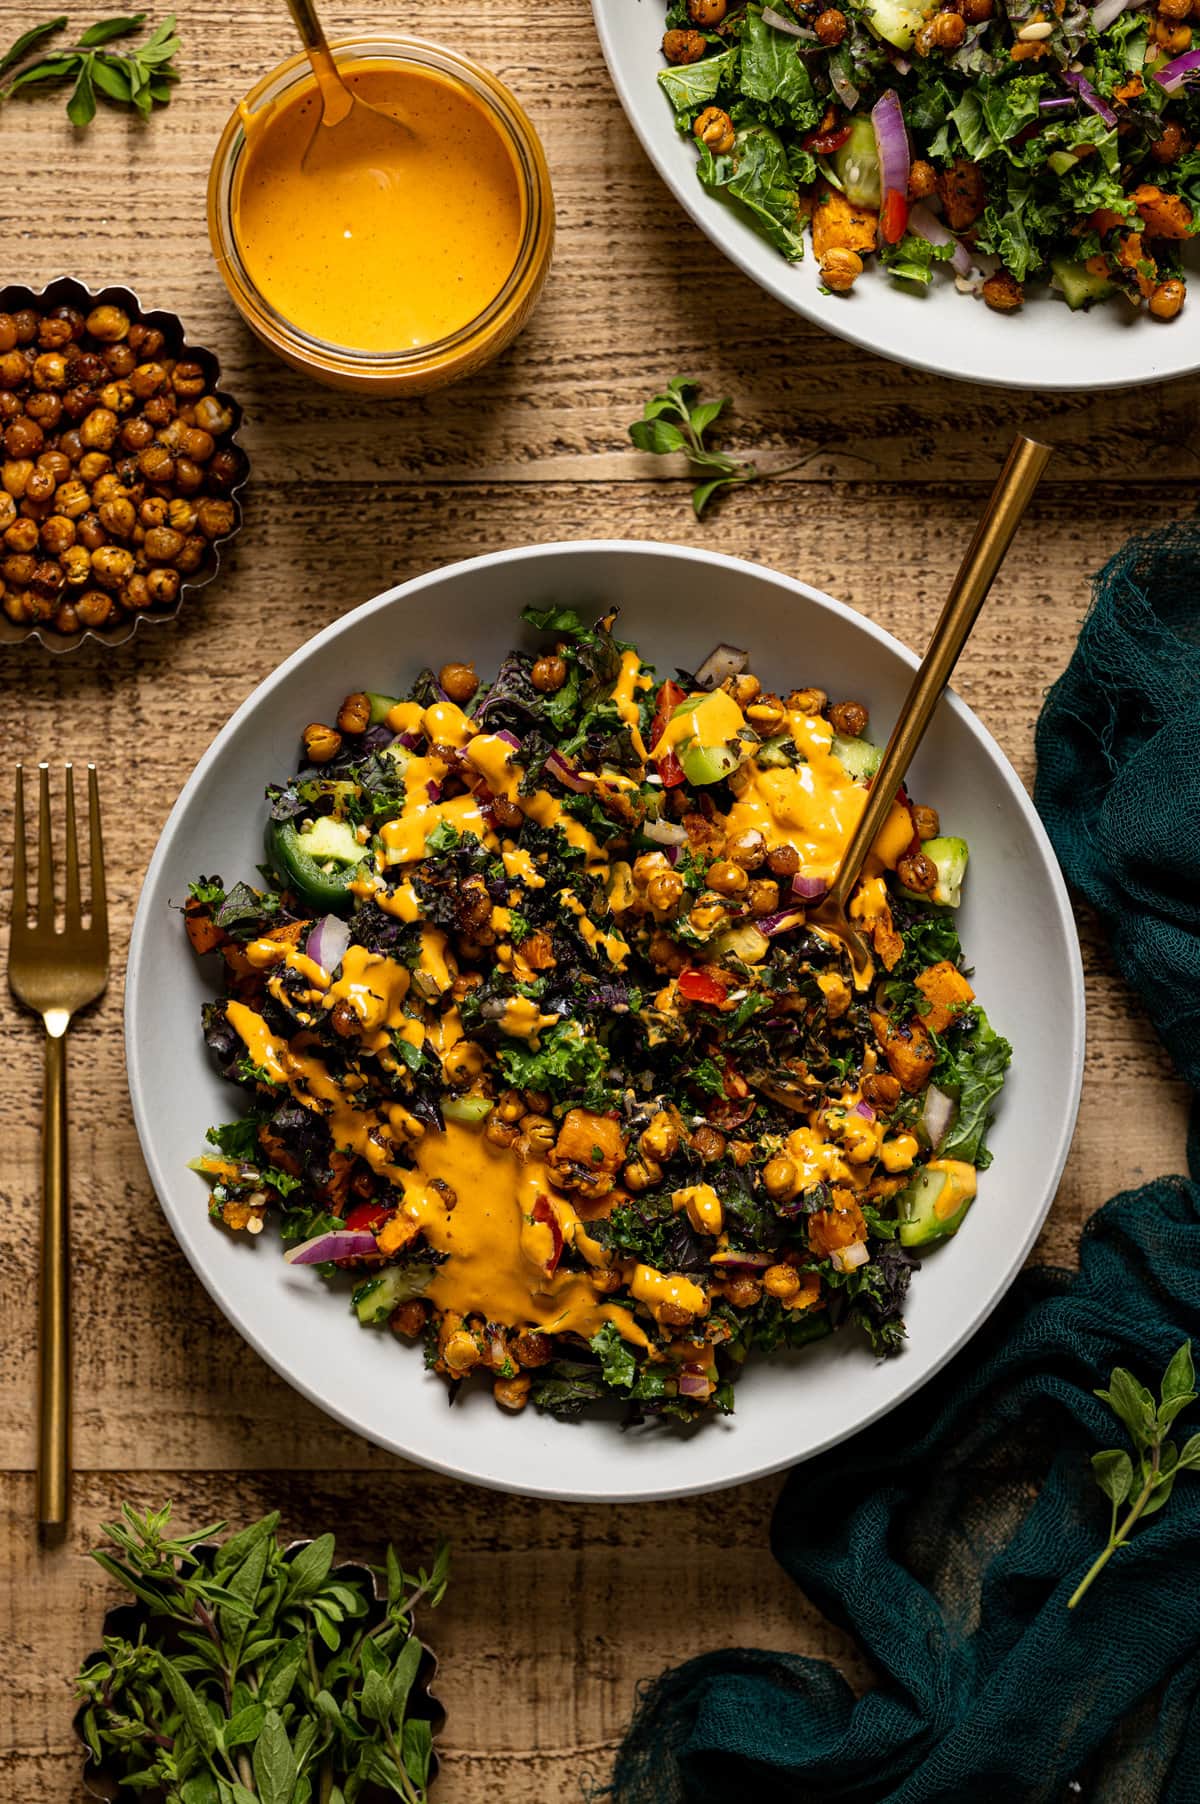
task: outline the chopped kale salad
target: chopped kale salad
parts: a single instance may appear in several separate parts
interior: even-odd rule
[[[801,260],[808,225],[826,288],[848,293],[871,255],[898,281],[928,285],[940,264],[957,285],[1002,313],[1021,308],[1027,281],[1049,282],[1075,310],[1118,295],[1160,321],[1176,318],[1184,303],[1186,279],[1179,255],[1195,231],[1200,195],[1200,48],[1192,49],[1191,0],[1095,0],[949,0],[930,6],[899,0],[785,0],[737,5],[725,0],[675,0],[667,9],[660,86],[698,152],[698,180],[714,195],[724,196],[786,259]]]
[[[219,1072],[241,1091],[242,1110],[193,1164],[211,1182],[211,1213],[230,1231],[256,1233],[277,1223],[290,1263],[353,1277],[353,1307],[363,1325],[424,1344],[426,1362],[452,1386],[484,1376],[500,1406],[573,1416],[592,1403],[619,1401],[633,1417],[695,1417],[732,1408],[732,1383],[750,1355],[803,1346],[846,1324],[883,1357],[902,1351],[906,1293],[920,1253],[959,1230],[989,1159],[986,1131],[1011,1053],[976,999],[955,926],[969,849],[901,789],[850,902],[876,962],[869,986],[856,989],[844,946],[805,918],[829,887],[879,761],[864,705],[810,688],[767,691],[742,651],[722,644],[695,671],[660,677],[618,633],[615,613],[594,623],[557,607],[525,610],[534,647],[509,653],[489,683],[463,662],[424,671],[406,692],[347,694],[333,723],[308,723],[300,772],[267,791],[266,861],[256,882],[198,878],[184,912],[192,949],[221,960],[224,994],[203,1007],[203,1034]]]

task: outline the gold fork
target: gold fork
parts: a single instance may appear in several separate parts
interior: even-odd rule
[[[42,1018],[46,1031],[43,1124],[43,1208],[39,1299],[38,1520],[44,1529],[62,1531],[68,1512],[70,1396],[69,1238],[65,1036],[74,1014],[101,995],[108,976],[108,930],[99,798],[95,765],[88,764],[90,924],[83,924],[72,765],[65,765],[66,797],[65,885],[62,930],[56,928],[54,856],[51,829],[49,766],[39,765],[39,824],[36,913],[30,926],[27,891],[23,766],[17,765],[9,978],[10,988],[20,1003]]]

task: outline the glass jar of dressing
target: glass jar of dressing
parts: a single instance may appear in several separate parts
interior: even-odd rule
[[[309,168],[300,167],[309,140],[320,125],[321,101],[306,56],[297,54],[259,82],[228,121],[213,159],[208,188],[209,233],[218,267],[240,312],[255,333],[288,363],[333,386],[382,397],[425,392],[476,372],[509,344],[532,313],[550,265],[555,209],[544,152],[529,120],[509,90],[487,71],[453,51],[414,39],[370,34],[332,45],[339,71],[356,97],[402,121],[408,134],[385,131],[381,155],[372,154],[370,127]]]

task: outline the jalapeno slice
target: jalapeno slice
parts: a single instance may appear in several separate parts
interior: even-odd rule
[[[349,887],[369,853],[368,848],[360,845],[348,823],[325,816],[300,831],[293,821],[270,822],[265,836],[268,861],[282,883],[295,892],[299,899],[317,913],[348,913],[354,900]]]

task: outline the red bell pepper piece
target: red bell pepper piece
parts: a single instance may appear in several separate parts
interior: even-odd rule
[[[847,123],[841,126],[835,126],[828,130],[819,129],[802,139],[802,147],[811,152],[822,155],[832,154],[848,140],[851,134],[851,125]]]
[[[543,1194],[539,1194],[535,1200],[531,1214],[533,1221],[546,1224],[550,1227],[552,1242],[552,1254],[546,1268],[548,1275],[553,1275],[559,1262],[563,1247],[563,1237],[558,1218],[548,1198]]]
[[[375,1231],[388,1217],[392,1212],[384,1203],[373,1200],[366,1200],[353,1206],[344,1218],[345,1227],[352,1231]]]
[[[724,984],[707,972],[696,968],[686,968],[680,974],[678,980],[678,992],[688,1001],[710,1006],[719,1007],[725,1003],[727,991]]]
[[[652,726],[651,747],[658,744],[676,707],[686,699],[685,691],[677,684],[668,680],[661,683],[656,701],[656,709]],[[670,750],[656,761],[656,769],[665,789],[675,787],[685,782],[683,769],[674,751]]]

